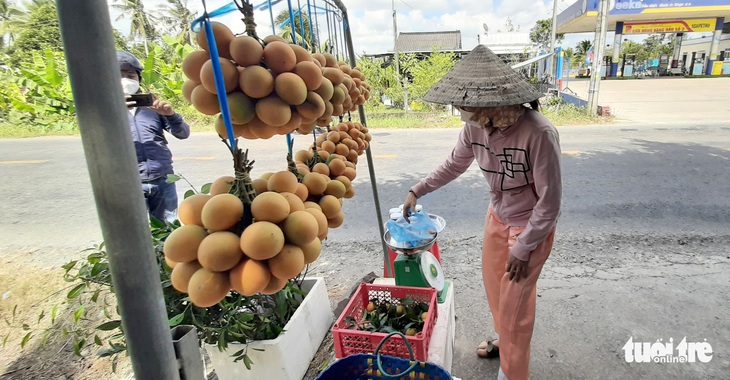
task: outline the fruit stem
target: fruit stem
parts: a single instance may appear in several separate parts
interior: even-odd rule
[[[240,6],[237,1],[236,4],[239,9],[244,16],[242,20],[246,26],[246,34],[251,37],[257,39],[255,40],[260,40],[256,32],[256,24],[254,20],[254,8],[252,4],[247,0],[242,0]]]

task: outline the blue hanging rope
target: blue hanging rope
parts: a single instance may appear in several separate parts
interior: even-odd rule
[[[311,44],[316,46],[317,43],[314,32],[312,20],[312,10],[310,2],[310,0],[307,0],[308,14],[308,18],[310,30],[310,36]],[[311,45],[310,50],[314,52],[316,49],[313,45],[312,47]]]
[[[210,19],[210,15],[207,11],[205,0],[202,0],[204,11],[202,16],[194,21],[193,25],[202,23],[206,33],[206,39],[209,49],[209,54],[213,69],[217,95],[222,116],[227,133],[231,151],[233,152],[236,146],[236,141],[233,130],[223,76],[219,59],[219,55]],[[213,12],[220,12],[221,8]],[[228,12],[218,14],[218,15],[227,13]]]
[[[269,11],[270,15],[272,30],[272,35],[274,35],[276,34],[275,23],[273,15],[273,12],[271,0],[267,0],[268,6]]]
[[[303,20],[302,11],[300,0],[297,0],[299,21],[300,23],[300,35],[302,39],[302,43],[301,46],[305,47],[306,43],[304,24]]]

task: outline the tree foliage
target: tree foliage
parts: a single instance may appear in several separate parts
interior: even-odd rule
[[[552,28],[552,19],[546,19],[542,20],[538,20],[531,30],[530,33],[530,38],[532,42],[536,44],[542,48],[549,48],[551,38]],[[556,34],[556,44],[559,44],[564,38],[564,34]]]
[[[18,29],[18,36],[9,48],[8,52],[10,56],[9,62],[16,66],[23,62],[30,62],[35,51],[44,51],[49,48],[52,51],[57,52],[62,50],[62,45],[59,24],[57,18],[57,11],[54,3],[48,3],[34,8],[30,13],[27,20]]]
[[[292,9],[294,23],[294,33],[298,45],[303,46],[311,51],[315,47],[320,43],[314,37],[310,27],[310,23],[309,14],[304,10]],[[283,9],[275,18],[275,25],[281,29],[280,35],[287,40],[293,42],[292,33],[292,23],[290,20],[290,14],[288,9]],[[283,27],[280,26],[289,20],[289,22]]]

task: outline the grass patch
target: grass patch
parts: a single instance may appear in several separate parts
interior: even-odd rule
[[[444,112],[440,113],[428,113],[412,112],[408,113],[398,112],[396,113],[380,113],[366,114],[366,120],[368,128],[385,129],[402,129],[425,128],[458,128],[464,126],[459,116],[452,116]],[[359,121],[359,117],[355,117],[352,121]]]
[[[544,108],[540,111],[556,126],[573,125],[604,124],[612,122],[615,117],[603,117],[596,115],[591,115],[587,114],[586,109],[581,107],[577,107],[572,104],[563,104],[557,109],[549,107]]]

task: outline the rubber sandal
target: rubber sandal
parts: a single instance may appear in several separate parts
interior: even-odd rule
[[[477,349],[477,356],[484,358],[499,358],[499,347],[493,344],[493,340],[483,341],[485,342],[480,343]]]

